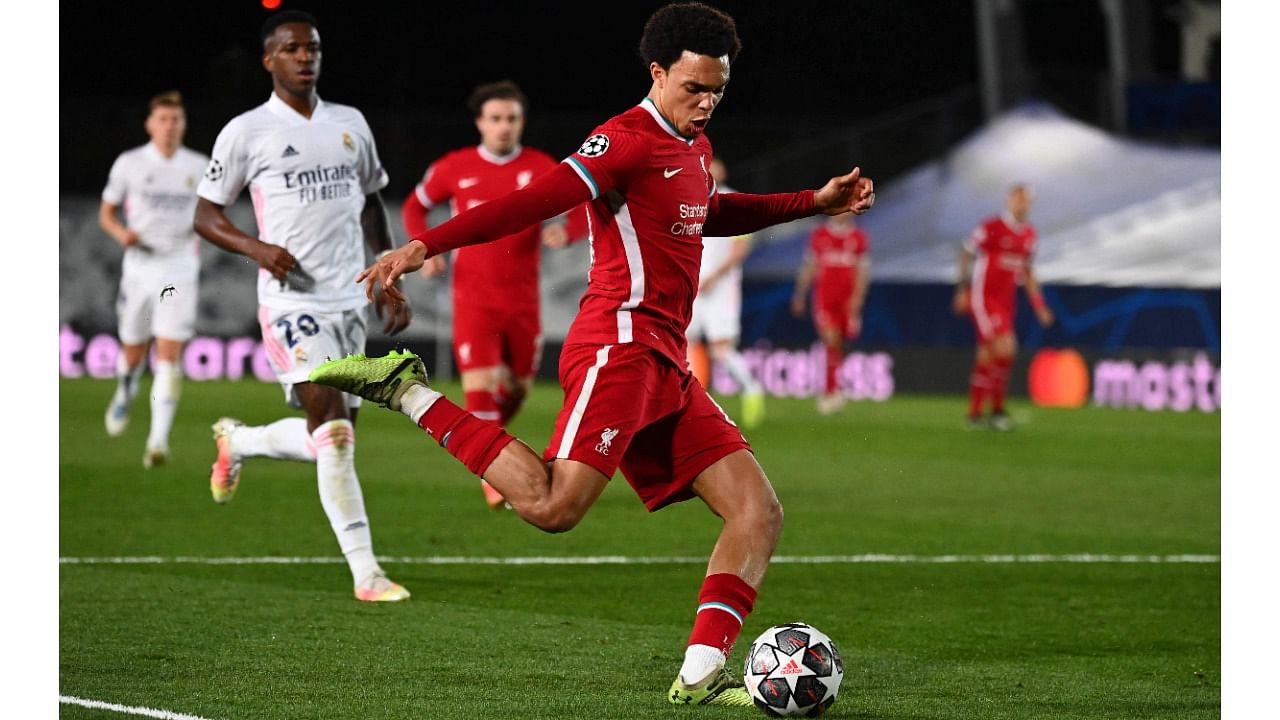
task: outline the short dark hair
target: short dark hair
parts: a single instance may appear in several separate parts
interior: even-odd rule
[[[733,18],[722,11],[699,2],[685,2],[667,5],[654,13],[646,23],[639,47],[641,57],[646,66],[655,61],[666,70],[678,60],[685,50],[713,57],[727,56],[732,64],[742,48]]]
[[[292,23],[304,23],[319,31],[318,23],[314,16],[304,11],[291,9],[271,14],[261,27],[260,35],[264,47],[280,25]]]
[[[467,106],[473,116],[478,118],[482,115],[484,103],[493,99],[505,99],[514,100],[520,103],[522,110],[527,112],[528,104],[526,96],[514,82],[509,80],[501,80],[501,81],[479,85],[473,90],[467,102]]]
[[[159,107],[175,107],[180,109],[184,108],[182,96],[178,90],[171,90],[153,96],[149,102],[149,110],[153,111]]]

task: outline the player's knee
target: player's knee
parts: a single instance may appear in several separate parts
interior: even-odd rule
[[[784,522],[784,512],[781,504],[775,496],[769,500],[765,505],[763,513],[763,525],[765,529],[775,540],[780,536]]]
[[[562,503],[543,502],[524,515],[525,519],[539,529],[550,534],[557,534],[566,532],[574,528],[581,520],[584,514],[573,506]]]

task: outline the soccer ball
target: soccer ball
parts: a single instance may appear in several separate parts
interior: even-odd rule
[[[835,643],[826,634],[803,622],[774,625],[760,635],[752,644],[746,656],[743,675],[746,688],[757,706],[768,715],[776,717],[799,715],[816,718],[834,703],[844,673],[843,662]]]

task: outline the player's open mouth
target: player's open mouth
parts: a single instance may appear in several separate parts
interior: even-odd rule
[[[694,119],[690,121],[690,122],[696,132],[702,132],[705,128],[709,121],[710,117],[706,117],[702,118]]]

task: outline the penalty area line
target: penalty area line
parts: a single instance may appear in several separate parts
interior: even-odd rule
[[[918,555],[875,554],[799,556],[783,555],[772,557],[771,564],[1034,564],[1059,563],[1088,564],[1217,564],[1221,562],[1220,554],[1108,554],[1080,553],[1076,554],[974,554]],[[709,558],[698,556],[610,556],[544,556],[522,557],[462,556],[433,556],[411,557],[379,556],[378,560],[385,563],[411,565],[654,565],[705,564]],[[161,565],[184,564],[211,565],[283,565],[344,564],[346,559],[335,556],[298,557],[280,556],[236,557],[158,556],[126,556],[122,557],[59,557],[59,563],[65,565]]]
[[[60,704],[68,704],[126,714],[155,718],[162,720],[211,720],[200,716],[183,713],[179,713],[167,710],[123,705],[65,695],[59,695]]]

